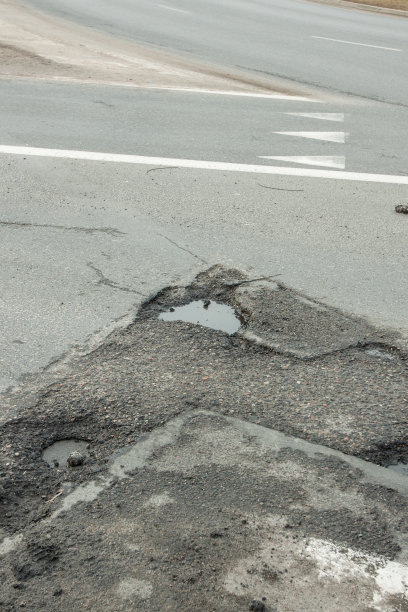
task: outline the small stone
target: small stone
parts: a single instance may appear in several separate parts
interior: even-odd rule
[[[397,205],[395,208],[395,212],[404,214],[408,214],[408,205]]]
[[[250,605],[249,610],[252,612],[265,612],[266,608],[265,609],[265,605],[262,601],[254,600]]]
[[[61,588],[56,588],[58,589],[54,590],[53,595],[54,597],[58,597],[62,595],[63,591],[63,589]]]
[[[75,467],[83,465],[83,464],[85,460],[85,456],[81,453],[78,451],[73,451],[69,456],[67,460],[68,466],[71,467]]]

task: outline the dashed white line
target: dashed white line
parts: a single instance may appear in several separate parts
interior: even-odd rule
[[[258,156],[259,158],[264,159],[268,159],[293,163],[326,167],[341,169],[344,169],[345,165],[345,156]]]
[[[318,113],[296,112],[284,112],[283,114],[308,118],[320,120],[324,120],[336,122],[344,122],[344,113]]]
[[[320,131],[316,132],[286,132],[276,131],[275,134],[305,138],[327,141],[329,142],[344,143],[347,134],[344,132],[324,132]]]
[[[275,175],[330,179],[404,185],[408,185],[408,176],[375,174],[329,170],[271,166],[197,160],[130,155],[82,151],[54,149],[31,147],[0,145],[0,154],[33,156],[118,163],[137,164],[157,166],[175,166],[183,168],[229,172],[236,172]]]
[[[330,41],[345,44],[347,44],[359,46],[372,48],[390,51],[396,52],[400,52],[403,50],[401,49],[388,47],[361,43],[350,41],[319,36],[311,36],[311,38]]]
[[[168,10],[172,11],[186,14],[190,14],[190,11],[188,11],[172,7],[167,5],[159,4],[158,3],[158,7]]]

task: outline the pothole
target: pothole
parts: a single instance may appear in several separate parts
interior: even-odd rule
[[[236,314],[235,310],[230,306],[210,300],[197,300],[183,306],[171,308],[167,311],[160,314],[158,318],[163,321],[183,321],[222,331],[230,335],[235,333],[241,327],[241,323]]]
[[[66,440],[61,440],[54,443],[43,451],[42,456],[43,460],[47,462],[50,467],[66,467],[68,464],[68,459],[71,457],[86,457],[88,454],[87,450],[89,446],[88,442],[74,439],[64,439]]]

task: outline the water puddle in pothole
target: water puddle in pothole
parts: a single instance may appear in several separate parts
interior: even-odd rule
[[[402,475],[407,476],[408,476],[408,464],[406,463],[401,463],[403,462],[387,466],[387,469],[394,471]]]
[[[54,443],[43,451],[42,458],[47,462],[50,467],[66,467],[68,459],[72,454],[76,452],[86,456],[88,455],[87,449],[89,445],[88,442],[74,439],[64,439],[66,440],[61,440]]]
[[[182,321],[196,324],[213,329],[223,331],[229,334],[233,334],[241,327],[241,323],[237,316],[233,308],[225,304],[209,301],[197,300],[183,306],[172,308],[165,312],[160,314],[158,318],[163,321]]]

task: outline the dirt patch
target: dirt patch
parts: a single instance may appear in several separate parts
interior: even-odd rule
[[[340,5],[351,9],[372,11],[376,12],[380,12],[396,15],[394,16],[408,17],[408,0],[363,0],[359,1],[349,0],[310,0],[322,4]]]
[[[408,11],[408,0],[361,0],[356,4],[361,4],[365,5],[385,8],[389,9],[396,10]],[[352,0],[343,0],[343,2],[356,3]]]
[[[155,87],[195,88],[238,91],[267,92],[280,90],[266,80],[257,79],[243,73],[226,71],[175,56],[118,39],[23,6],[15,5],[11,0],[0,0],[0,76],[7,77],[20,77],[105,83],[134,87]]]

